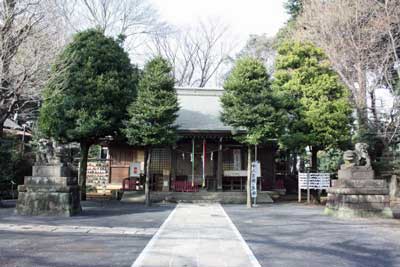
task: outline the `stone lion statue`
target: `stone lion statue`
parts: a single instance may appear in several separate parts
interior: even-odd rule
[[[44,139],[44,138],[39,140],[38,145],[38,150],[36,154],[36,162],[39,164],[59,164],[65,162],[67,157],[66,148],[63,144],[58,144],[53,140]]]
[[[355,152],[357,156],[357,166],[360,166],[371,167],[371,161],[370,157],[368,153],[368,144],[364,143],[356,143],[355,148]]]
[[[47,164],[51,163],[51,160],[54,156],[54,152],[53,143],[49,140],[43,138],[38,141],[38,147],[36,155],[36,163],[43,164]]]
[[[356,143],[355,148],[355,150],[349,150],[344,152],[343,157],[345,164],[347,167],[358,166],[363,166],[367,168],[371,168],[371,161],[370,157],[368,153],[368,144],[364,143]]]

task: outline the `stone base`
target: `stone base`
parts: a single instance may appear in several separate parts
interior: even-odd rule
[[[71,170],[67,165],[63,164],[58,164],[54,165],[34,165],[32,168],[32,176],[37,177],[70,177],[71,175]]]
[[[392,210],[393,214],[393,217],[397,219],[400,219],[400,197],[396,197],[398,198],[391,198],[390,202],[390,206]]]
[[[328,215],[340,218],[350,218],[361,217],[366,218],[370,217],[387,218],[394,218],[394,216],[391,209],[390,208],[386,208],[380,211],[370,211],[362,209],[355,209],[342,207],[337,209],[334,209],[326,207],[324,211],[325,214]]]
[[[74,190],[74,192],[19,192],[16,210],[19,215],[40,216],[72,216],[81,213],[79,190]]]
[[[352,217],[374,217],[393,218],[393,214],[390,207],[390,200],[389,196],[384,194],[380,195],[356,194],[328,193],[328,197],[325,212],[327,214],[339,217],[347,218]]]
[[[352,167],[346,168],[342,167],[338,172],[338,178],[339,180],[344,179],[348,179],[353,180],[362,179],[362,180],[366,179],[370,179],[370,180],[374,179],[374,172],[371,168],[367,168],[362,166],[354,166]]]
[[[80,192],[79,187],[77,184],[77,179],[72,177],[46,176],[35,177],[33,176],[27,176],[24,180],[24,185],[18,186],[18,199],[16,208],[16,212],[21,215],[40,216],[70,216],[75,215],[81,212],[80,199]],[[50,166],[35,166],[38,167],[44,167],[44,169],[40,168],[36,169],[36,173],[43,172],[42,174],[50,173],[52,170],[64,173],[62,166],[54,168],[46,168]]]

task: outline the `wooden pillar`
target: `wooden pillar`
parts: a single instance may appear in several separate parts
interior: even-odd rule
[[[171,182],[170,187],[173,191],[175,190],[174,186],[176,179],[177,161],[176,148],[173,146],[171,149],[171,169],[170,176]]]
[[[217,169],[217,189],[218,191],[222,191],[223,188],[222,187],[223,169],[223,158],[222,141],[222,137],[219,141],[218,148]]]

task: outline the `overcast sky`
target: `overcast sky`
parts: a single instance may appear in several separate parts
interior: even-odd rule
[[[283,6],[284,0],[150,0],[158,10],[162,18],[168,22],[177,26],[189,26],[196,23],[201,19],[217,18],[220,22],[229,26],[233,34],[239,38],[240,42],[244,43],[250,34],[261,34],[265,33],[271,36],[275,34],[284,24],[288,17]]]

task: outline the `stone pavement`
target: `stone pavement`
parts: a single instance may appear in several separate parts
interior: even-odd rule
[[[256,267],[260,266],[257,260],[228,216],[220,204],[179,204],[163,224],[133,264],[132,267],[158,267],[162,266],[197,267],[222,267],[226,266],[233,267]]]
[[[363,218],[341,219],[323,215],[324,206],[319,206],[291,203],[275,203],[271,205],[261,205],[250,210],[243,205],[223,205],[224,209],[233,221],[262,266],[269,267],[386,267],[400,267],[400,220],[388,219]]]
[[[87,234],[104,235],[134,235],[153,236],[157,230],[157,228],[146,228],[124,227],[103,227],[71,225],[54,225],[32,224],[6,224],[0,223],[0,231],[26,232],[51,233],[62,233],[66,234],[77,233]]]
[[[14,213],[15,202],[5,202],[9,208],[0,208],[0,267],[126,267],[131,265],[142,251],[153,235],[175,207],[175,205],[157,205],[147,208],[143,205],[126,204],[115,201],[83,201],[83,213],[78,216],[70,217],[43,217],[19,216]]]

